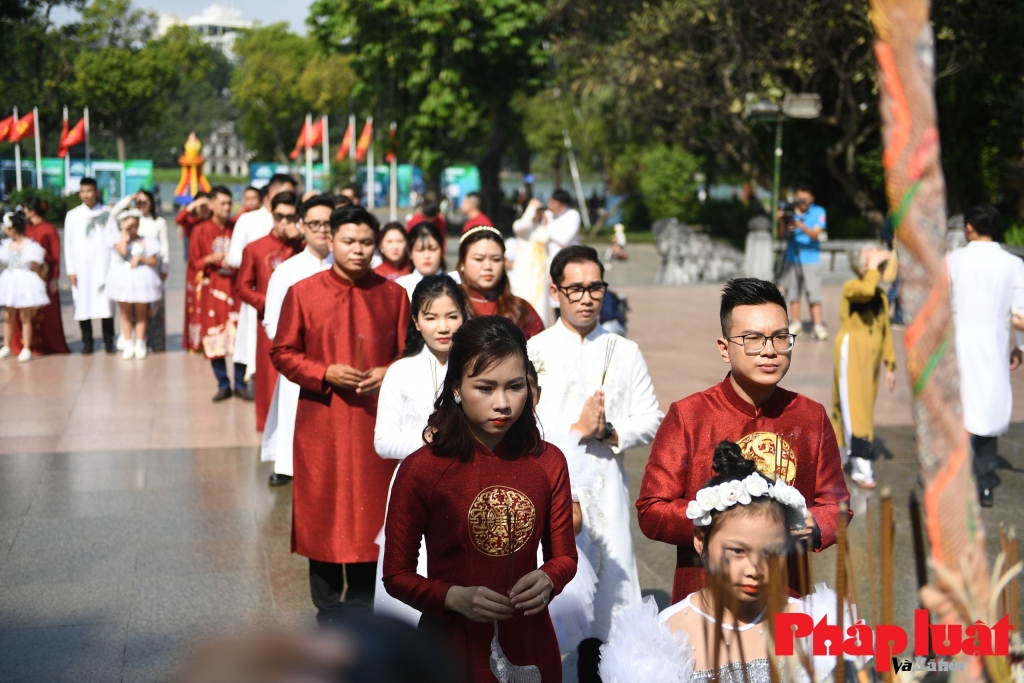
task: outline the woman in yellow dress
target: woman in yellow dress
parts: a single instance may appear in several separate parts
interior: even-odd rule
[[[874,246],[865,246],[849,253],[851,267],[858,276],[844,283],[840,304],[840,328],[836,337],[834,350],[835,366],[831,420],[838,439],[845,464],[849,464],[853,481],[863,488],[875,488],[872,463],[875,458],[874,441],[874,408],[879,386],[881,364],[885,364],[885,383],[891,393],[895,385],[895,354],[889,318],[889,303],[885,293],[879,286],[882,266],[891,258],[891,252]]]

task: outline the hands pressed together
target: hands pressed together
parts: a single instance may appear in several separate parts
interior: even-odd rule
[[[457,612],[471,621],[481,623],[511,619],[518,609],[527,617],[540,613],[549,603],[553,593],[554,585],[552,581],[544,571],[537,569],[520,578],[506,596],[483,586],[468,587],[454,586],[446,594],[444,605],[445,610]]]
[[[379,390],[387,369],[386,367],[377,367],[362,371],[344,364],[333,364],[328,367],[324,380],[332,386],[338,389],[350,389],[361,395],[375,393]]]

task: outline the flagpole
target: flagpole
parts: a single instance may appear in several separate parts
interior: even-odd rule
[[[322,162],[323,166],[322,187],[322,191],[325,192],[329,189],[329,142],[328,117],[326,114],[322,116]]]
[[[390,206],[389,219],[391,222],[397,221],[398,203],[398,184],[397,171],[398,165],[397,160],[397,156],[394,144],[394,140],[397,124],[393,121],[390,125],[392,143],[390,169],[390,181],[389,202]]]
[[[367,179],[368,183],[367,194],[367,208],[372,211],[375,207],[375,193],[376,188],[374,170],[374,148],[372,130],[372,123],[373,119],[372,116],[367,118],[371,126],[371,134],[368,148],[367,161]]]
[[[64,183],[63,194],[67,195],[70,182],[70,150],[66,149],[64,157]],[[63,120],[65,124],[64,129],[67,129],[67,125],[69,122],[69,114],[67,106],[64,106],[63,111]]]
[[[23,189],[22,184],[21,153],[20,155],[20,140],[15,143],[16,184],[16,188],[19,192]],[[16,135],[18,120],[19,120],[17,107],[14,107],[12,130]]]
[[[310,141],[312,130],[312,121],[311,114],[308,112],[306,116],[304,145],[305,149],[306,175],[304,191],[309,192],[312,188],[312,155]]]
[[[39,122],[38,107],[33,107],[33,121],[36,163],[36,187],[41,190],[43,186],[41,155],[40,128]]]
[[[84,128],[85,132],[85,177],[91,177],[91,162],[90,139],[90,128],[89,109],[87,106],[83,108],[83,113],[85,124]]]

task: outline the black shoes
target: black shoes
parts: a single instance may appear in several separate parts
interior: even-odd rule
[[[87,340],[83,340],[83,348],[81,353],[84,355],[91,355],[94,351],[94,341],[91,339]]]
[[[219,389],[217,393],[213,396],[212,401],[215,402],[220,402],[231,398],[233,394],[231,389]]]
[[[272,473],[269,478],[268,483],[269,485],[274,487],[283,486],[291,482],[292,476],[276,473]]]
[[[988,508],[992,508],[994,505],[994,495],[991,488],[981,488],[979,491],[979,500],[981,507]]]
[[[246,401],[254,401],[254,390],[252,386],[247,386],[246,388],[241,390],[237,389],[234,390],[233,395],[236,397]]]

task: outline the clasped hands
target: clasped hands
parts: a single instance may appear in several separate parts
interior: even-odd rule
[[[333,364],[327,367],[324,379],[330,385],[338,389],[350,389],[361,395],[375,393],[379,390],[387,369],[386,367],[376,367],[363,371],[344,364]]]
[[[553,593],[554,583],[544,571],[537,569],[520,578],[506,596],[483,586],[468,587],[454,586],[449,589],[444,599],[444,609],[458,613],[471,621],[481,623],[511,619],[518,609],[527,617],[540,613],[549,603]]]
[[[604,391],[599,389],[590,397],[586,399],[578,421],[570,427],[570,432],[578,433],[582,439],[595,437],[599,439],[604,438],[607,433],[607,425],[604,402],[605,396]]]

